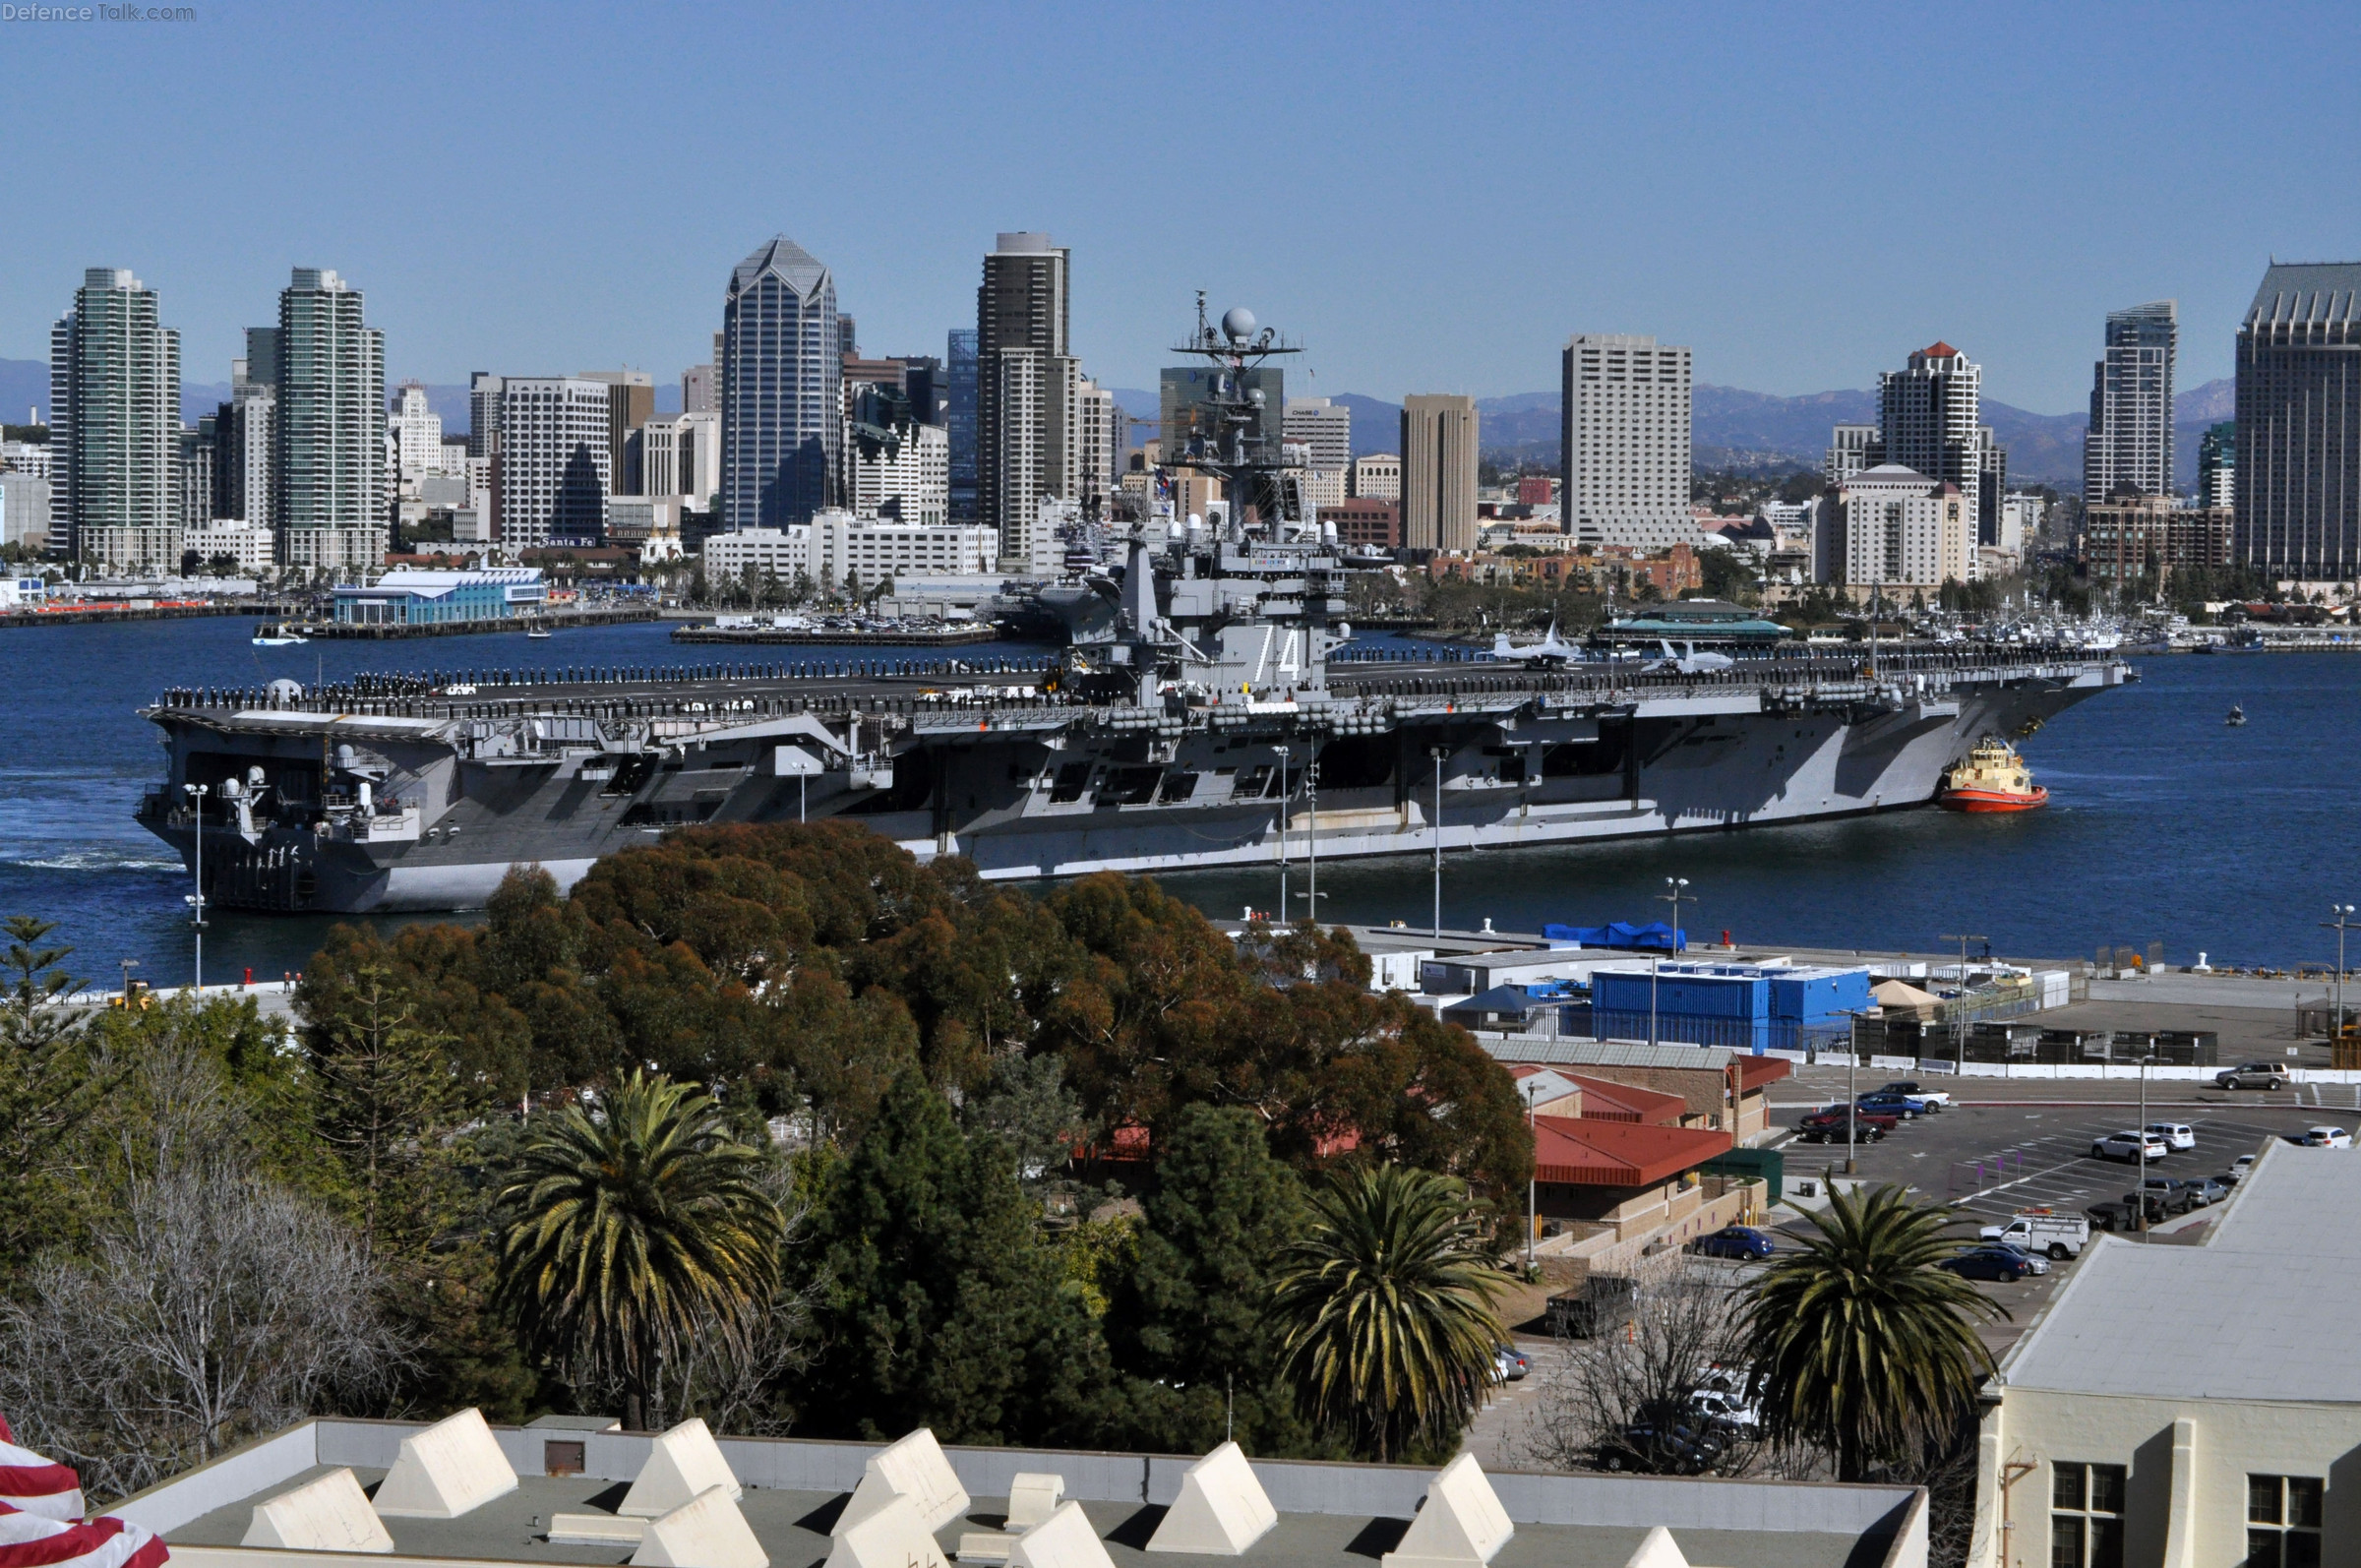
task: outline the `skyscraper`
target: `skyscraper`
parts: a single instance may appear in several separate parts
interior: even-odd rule
[[[608,446],[610,392],[608,385],[582,378],[505,378],[500,420],[500,542],[508,549],[597,545],[603,536],[604,502],[612,492]]]
[[[633,435],[645,425],[654,412],[652,379],[647,372],[625,370],[606,372],[583,372],[578,379],[593,381],[609,387],[608,443],[612,494],[636,495],[647,494],[640,475],[633,469]]]
[[[1561,357],[1561,515],[1563,528],[1582,542],[1657,550],[1695,540],[1697,531],[1689,515],[1691,452],[1691,349],[1659,343],[1653,335],[1578,334],[1569,338]]]
[[[423,384],[412,381],[401,385],[391,423],[396,442],[402,477],[410,480],[431,470],[439,470],[443,462],[441,418],[433,412]]]
[[[88,529],[169,526],[177,522],[180,499],[175,475],[179,439],[180,361],[178,332],[159,326],[157,296],[126,269],[90,269],[70,310],[51,327],[51,415],[52,547],[78,555]]]
[[[2201,438],[2198,456],[2197,502],[2200,508],[2235,508],[2237,426],[2234,420],[2217,423],[2210,427]]]
[[[279,301],[274,504],[286,562],[308,566],[362,565],[380,553],[385,528],[385,453],[387,429],[384,333],[364,323],[364,297],[332,270],[295,268]],[[330,529],[344,536],[334,540],[302,537]]]
[[[1073,403],[1081,377],[1069,344],[1070,254],[1040,232],[1002,232],[985,261],[978,296],[977,478],[980,521],[1000,531],[1002,556],[1030,560],[1041,501],[1046,497],[1073,497]]]
[[[1340,472],[1349,469],[1352,459],[1351,411],[1326,397],[1289,397],[1286,402],[1283,425],[1284,440],[1307,447],[1310,469]]]
[[[276,380],[257,379],[255,348],[267,347],[265,368],[274,379],[276,329],[249,329],[247,358],[232,361],[232,398],[216,410],[215,499],[214,516],[244,520],[275,534],[273,483],[276,431]]]
[[[683,413],[710,412],[717,410],[716,367],[712,364],[691,366],[682,373]]]
[[[1989,427],[1979,424],[1980,368],[1948,343],[1941,341],[1909,355],[1906,370],[1880,374],[1880,421],[1876,440],[1867,446],[1846,445],[1846,434],[1859,427],[1841,427],[1827,465],[1832,469],[1857,461],[1864,468],[1885,464],[1901,466],[1937,481],[1953,483],[1976,502],[1978,540],[1990,543],[1998,538],[2007,455]]]
[[[2095,363],[2084,455],[2084,495],[2088,503],[2101,502],[2125,488],[2138,495],[2170,495],[2173,471],[2173,391],[2177,331],[2176,302],[2158,301],[2107,314],[2102,357]]]
[[[978,519],[980,506],[977,485],[977,434],[979,390],[978,332],[973,329],[950,329],[946,345],[946,426],[949,443],[949,502],[951,521],[971,524]]]
[[[499,449],[499,421],[502,392],[502,377],[479,371],[471,374],[469,392],[470,424],[467,451],[470,458],[488,458],[497,456]]]
[[[1401,417],[1403,540],[1407,548],[1419,550],[1466,553],[1475,549],[1479,421],[1473,397],[1448,394],[1413,394],[1406,397]]]
[[[2272,574],[2310,580],[2351,579],[2361,574],[2361,263],[2340,264],[2275,264],[2270,267],[2236,337],[2235,557],[2239,562]]]
[[[757,249],[734,271],[725,296],[720,393],[722,444],[718,524],[729,531],[803,523],[831,503],[841,474],[842,409],[840,345],[836,294],[829,269],[781,234]]]

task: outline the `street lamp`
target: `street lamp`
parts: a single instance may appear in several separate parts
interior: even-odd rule
[[[2345,967],[2345,936],[2356,908],[2350,904],[2331,904],[2331,913],[2335,918],[2331,922],[2322,923],[2324,928],[2336,930],[2337,935],[2337,958],[2333,1004],[2334,1008],[2331,1032],[2331,1050],[2343,1039],[2345,1021],[2342,990]],[[2335,1064],[2332,1055],[2331,1065]]]
[[[1846,1159],[1845,1169],[1847,1176],[1855,1174],[1857,1118],[1858,1114],[1857,1073],[1859,1051],[1858,1027],[1863,1015],[1863,1010],[1844,1009],[1845,1014],[1852,1021],[1847,1040]]]
[[[1666,876],[1665,881],[1668,891],[1658,898],[1672,905],[1671,943],[1676,954],[1680,946],[1679,904],[1686,898],[1685,889],[1690,884],[1688,879]],[[1652,955],[1650,1035],[1649,1044],[1653,1047],[1659,1044],[1659,1013],[1658,1000],[1662,952]]]
[[[1442,863],[1442,791],[1443,764],[1449,754],[1448,748],[1436,746],[1427,748],[1434,764],[1434,791],[1432,863],[1433,892],[1432,936],[1439,941]]]
[[[194,818],[194,869],[195,890],[188,900],[193,910],[194,957],[194,989],[202,994],[202,950],[205,901],[203,872],[202,806],[211,786],[195,783],[185,783],[183,789],[192,800]]]
[[[2146,1216],[2148,1193],[2146,1182],[2147,1150],[2149,1138],[2147,1116],[2149,1067],[2154,1060],[2151,1036],[2150,1051],[2140,1058],[2140,1126],[2137,1138],[2139,1179],[2134,1201],[2135,1224],[2143,1241],[2147,1239],[2149,1226]]]
[[[1535,1111],[1536,1097],[1540,1088],[1540,1076],[1537,1072],[1521,1086],[1528,1103],[1529,1134],[1533,1135],[1536,1146],[1536,1166],[1529,1174],[1529,1197],[1527,1235],[1528,1246],[1528,1276],[1530,1280],[1537,1265],[1536,1238],[1538,1232],[1538,1123]]]
[[[1291,749],[1284,744],[1273,748],[1279,761],[1279,808],[1278,812],[1280,893],[1278,908],[1281,927],[1286,927],[1290,920],[1289,869],[1287,832],[1291,806],[1287,765]]]

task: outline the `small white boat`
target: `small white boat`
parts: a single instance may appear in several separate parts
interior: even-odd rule
[[[526,635],[529,639],[547,639],[553,637],[553,633],[545,629],[533,629],[527,631]]]
[[[267,623],[258,626],[252,639],[253,645],[271,647],[307,644],[308,639],[297,633],[293,628],[283,623]]]

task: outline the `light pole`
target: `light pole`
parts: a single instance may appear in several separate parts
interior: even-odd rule
[[[188,782],[182,787],[192,800],[194,816],[194,868],[195,889],[189,900],[193,910],[194,957],[194,990],[202,993],[202,945],[205,927],[204,906],[202,813],[203,800],[210,792],[210,786]]]
[[[1442,796],[1443,763],[1449,754],[1447,748],[1436,746],[1428,749],[1434,767],[1433,795],[1434,799],[1432,830],[1433,835],[1432,860],[1433,896],[1432,936],[1439,941],[1442,863]]]
[[[2344,1032],[2344,1009],[2342,990],[2345,967],[2345,936],[2356,908],[2350,904],[2331,904],[2331,913],[2335,918],[2331,922],[2321,923],[2324,927],[2337,932],[2337,959],[2333,997],[2333,1012],[2331,1031],[2331,1051],[2342,1040]],[[2331,1065],[2335,1064],[2332,1055]]]
[[[1273,748],[1279,761],[1279,873],[1280,894],[1278,906],[1279,920],[1283,929],[1290,923],[1289,870],[1287,833],[1291,803],[1289,793],[1288,761],[1291,748],[1281,745]]]
[[[1686,895],[1684,890],[1689,884],[1688,879],[1666,876],[1665,881],[1668,891],[1658,898],[1672,905],[1671,944],[1676,955],[1681,943],[1678,909]],[[1650,1035],[1649,1044],[1653,1047],[1659,1044],[1659,1008],[1658,1004],[1662,952],[1652,955]]]
[[[1523,1087],[1528,1104],[1529,1132],[1535,1139],[1537,1152],[1536,1169],[1529,1173],[1529,1198],[1527,1236],[1528,1245],[1528,1276],[1530,1280],[1537,1265],[1536,1252],[1536,1238],[1538,1232],[1538,1123],[1535,1111],[1535,1098],[1539,1090],[1539,1074],[1527,1080]]]
[[[1988,937],[1978,935],[1963,935],[1945,934],[1939,938],[1947,941],[1956,940],[1961,944],[1961,955],[1958,976],[1960,988],[1960,1000],[1964,1002],[1967,991],[1968,943],[1971,941],[1989,941]],[[1964,1075],[1964,1046],[1966,1026],[1965,1007],[1956,1007],[1954,1017],[1955,1051],[1956,1063]]]
[[[2146,1118],[2148,1095],[2148,1068],[2154,1059],[2152,1049],[2140,1059],[2140,1127],[2137,1138],[2139,1176],[2134,1205],[2137,1228],[2143,1241],[2148,1237],[2149,1226],[2146,1216],[2148,1193],[2146,1182],[2147,1150],[2149,1137],[2148,1124]]]
[[[124,1008],[128,1011],[132,1005],[131,982],[130,971],[141,966],[141,960],[127,958],[118,961],[123,972],[122,995]]]
[[[1316,873],[1317,869],[1317,791],[1319,770],[1315,749],[1314,759],[1308,762],[1302,772],[1306,788],[1309,816],[1307,835],[1308,881],[1307,900],[1309,917],[1316,928],[1318,920]]]

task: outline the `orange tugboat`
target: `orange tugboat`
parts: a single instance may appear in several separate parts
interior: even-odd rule
[[[1948,810],[1976,813],[2014,812],[2037,809],[2047,803],[2048,790],[2033,784],[2020,754],[2002,741],[1988,736],[1948,772],[1939,803]]]

